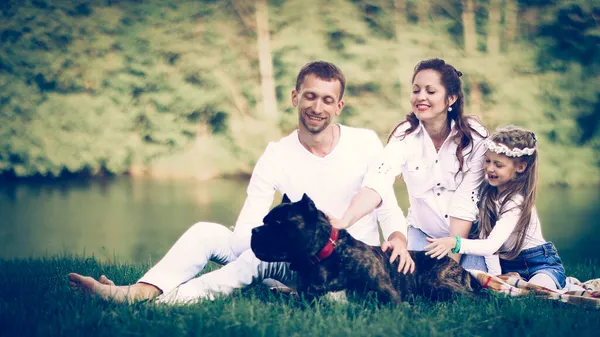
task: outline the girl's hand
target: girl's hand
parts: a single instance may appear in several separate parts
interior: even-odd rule
[[[445,237],[439,239],[425,238],[431,243],[423,248],[428,252],[424,253],[432,258],[440,259],[449,254],[456,246],[456,237]]]

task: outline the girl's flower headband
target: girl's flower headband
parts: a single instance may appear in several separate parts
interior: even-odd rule
[[[491,139],[487,139],[485,142],[487,149],[495,153],[499,154],[503,154],[510,157],[520,157],[524,155],[532,155],[535,151],[535,147],[531,148],[526,148],[522,149],[518,148],[510,149],[505,145],[501,143],[494,143]]]

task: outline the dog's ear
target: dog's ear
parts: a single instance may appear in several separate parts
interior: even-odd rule
[[[287,195],[287,194],[284,193],[281,203],[291,203],[291,201]]]
[[[310,197],[305,193],[304,193],[302,198],[301,201],[302,205],[304,205],[307,211],[312,212],[313,212],[317,211],[316,207],[314,203]]]

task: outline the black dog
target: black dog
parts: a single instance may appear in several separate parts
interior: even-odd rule
[[[411,251],[410,254],[416,265],[415,273],[405,275],[397,271],[398,259],[392,265],[389,261],[390,252],[384,252],[378,247],[370,246],[353,238],[346,230],[336,230],[330,224],[325,214],[317,209],[311,199],[305,193],[300,201],[292,203],[285,194],[282,203],[271,210],[264,219],[264,225],[252,229],[251,248],[259,259],[269,262],[290,262],[292,269],[297,271],[297,291],[310,297],[321,296],[329,292],[347,289],[360,294],[375,293],[380,301],[392,301],[397,303],[411,299],[415,294],[434,300],[446,300],[457,294],[470,296],[481,289],[479,282],[457,263],[447,256],[440,260],[431,258],[420,251]]]

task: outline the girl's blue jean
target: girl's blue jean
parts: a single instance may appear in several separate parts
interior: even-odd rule
[[[523,279],[527,281],[537,274],[542,273],[548,275],[555,283],[560,290],[565,286],[566,278],[564,267],[555,247],[551,241],[546,243],[529,249],[522,250],[517,257],[511,260],[500,259],[500,263],[503,273],[513,272],[517,272]]]
[[[408,249],[410,250],[423,251],[425,246],[430,243],[425,239],[428,237],[424,232],[419,229],[415,228],[411,226],[408,226]],[[468,269],[480,270],[486,272],[487,272],[487,268],[484,257],[480,256],[467,255],[463,255],[460,263],[463,268]]]

